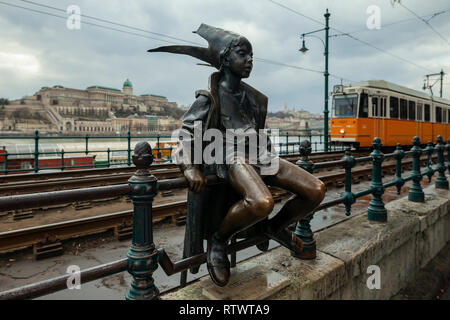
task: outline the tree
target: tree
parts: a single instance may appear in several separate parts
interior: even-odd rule
[[[9,105],[9,100],[5,98],[0,98],[0,104],[1,106],[8,105]]]

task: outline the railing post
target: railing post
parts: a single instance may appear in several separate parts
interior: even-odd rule
[[[173,149],[171,144],[169,150],[169,155],[170,163],[173,163],[172,158],[172,153]]]
[[[411,187],[409,191],[408,198],[410,201],[419,202],[424,202],[424,193],[421,186],[420,182],[422,179],[422,175],[420,171],[420,157],[422,150],[420,147],[420,139],[416,135],[413,139],[413,146],[411,150],[413,152],[412,156],[413,156],[412,170],[413,182]]]
[[[427,154],[427,168],[423,174],[428,176],[428,182],[431,182],[432,176],[434,175],[435,171],[432,167],[432,154],[433,154],[435,149],[431,141],[430,140],[427,144],[427,147],[422,151]]]
[[[160,135],[158,132],[157,139],[157,158],[158,160],[161,159],[160,144]]]
[[[61,152],[61,171],[65,170],[64,169],[64,149],[62,149]]]
[[[87,156],[89,151],[88,148],[88,144],[89,136],[90,135],[86,134],[85,139],[85,153]]]
[[[128,143],[128,149],[127,147],[128,157],[127,162],[128,166],[131,166],[131,133],[129,130],[128,133],[127,137]]]
[[[402,159],[404,158],[405,154],[405,153],[402,149],[400,144],[398,142],[394,154],[395,154],[396,164],[396,171],[394,180],[395,184],[396,182],[397,194],[400,194],[402,186],[403,186],[405,182],[403,178],[402,177],[402,168],[401,163],[402,165]]]
[[[107,160],[108,168],[111,166],[110,161],[110,148],[108,148],[107,151]]]
[[[289,134],[290,133],[286,132],[286,154],[290,153],[288,151],[288,150],[289,144],[288,146]]]
[[[349,216],[350,214],[352,204],[356,202],[355,196],[352,192],[351,183],[352,185],[351,173],[351,169],[355,166],[356,162],[354,157],[351,154],[351,148],[347,147],[344,157],[341,159],[347,161],[344,165],[345,171],[345,192],[340,195],[345,198],[345,202],[344,202],[346,209],[346,215]]]
[[[445,147],[443,143],[443,139],[441,135],[437,135],[437,143],[435,147],[437,151],[437,164],[436,171],[438,171],[439,172],[435,183],[436,188],[447,189],[449,189],[449,183],[445,175],[445,172],[446,168],[444,162],[444,153]]]
[[[34,161],[34,171],[36,174],[39,170],[39,164],[38,160],[39,156],[39,132],[37,129],[35,132],[35,144]]]
[[[382,181],[382,163],[384,159],[384,154],[380,150],[381,144],[381,140],[377,136],[373,141],[372,145],[374,150],[370,155],[372,158],[372,180],[370,188],[372,189],[372,198],[369,203],[368,214],[368,219],[375,221],[387,221],[387,211],[382,200],[382,196],[384,192]]]
[[[450,140],[447,140],[447,145],[446,143],[445,147],[447,151],[447,160],[446,165],[448,173],[450,174]]]
[[[316,243],[314,239],[314,235],[311,229],[310,223],[313,218],[314,212],[299,221],[296,226],[295,234],[302,240],[303,244],[303,249],[301,253],[298,253],[294,256],[301,259],[316,259]],[[296,163],[296,165],[309,172],[312,173],[314,169],[314,163],[308,158],[312,151],[311,147],[311,143],[307,140],[302,140],[300,147],[300,159]],[[295,253],[291,250],[291,256]]]
[[[152,202],[157,193],[157,179],[147,170],[153,161],[152,151],[150,145],[146,142],[138,142],[135,147],[133,157],[133,163],[137,166],[137,171],[128,181],[130,188],[130,193],[133,203],[133,234],[132,243],[127,255],[128,263],[128,271],[133,277],[130,289],[126,295],[126,300],[148,300],[159,299],[159,291],[154,284],[153,273],[158,268],[158,253],[153,242],[152,217]]]

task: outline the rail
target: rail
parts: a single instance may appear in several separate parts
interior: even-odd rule
[[[162,248],[156,249],[153,240],[153,231],[152,220],[153,200],[159,190],[166,190],[187,185],[185,178],[180,178],[158,181],[148,170],[153,160],[151,148],[146,142],[140,142],[136,146],[132,159],[137,168],[136,172],[128,181],[129,186],[101,187],[91,192],[91,197],[99,198],[105,194],[98,190],[129,194],[133,202],[133,233],[132,242],[127,258],[81,271],[81,279],[83,283],[127,270],[133,277],[131,287],[126,295],[126,299],[139,299],[143,300],[159,298],[159,292],[153,279],[152,275],[159,265],[168,275],[183,272],[206,261],[205,253],[173,262]],[[340,164],[345,170],[345,189],[340,198],[322,203],[316,211],[343,203],[346,208],[346,215],[350,215],[352,205],[358,198],[371,194],[372,198],[368,208],[368,220],[387,222],[387,212],[381,197],[385,188],[396,186],[398,192],[407,181],[412,181],[408,196],[409,201],[424,202],[424,195],[420,182],[425,175],[430,179],[437,172],[435,187],[449,189],[449,184],[445,174],[446,169],[450,173],[450,139],[445,146],[442,137],[438,135],[436,146],[429,143],[425,149],[420,148],[420,139],[414,136],[412,150],[404,152],[399,144],[396,151],[385,155],[380,151],[381,141],[378,137],[373,140],[373,151],[367,159],[372,160],[372,171],[371,184],[369,188],[356,194],[352,192],[352,170],[358,160],[353,157],[348,148],[342,160],[314,163],[310,160],[311,148],[309,143],[302,144],[301,158],[296,164],[310,172],[317,168]],[[5,291],[0,293],[0,299],[30,299],[65,289],[67,281],[71,274]],[[295,232],[302,239],[309,251],[305,253],[304,259],[315,256],[315,244],[310,225],[311,216],[301,220],[296,225]],[[394,158],[396,162],[396,171],[394,181],[382,184],[382,162],[387,158]],[[228,246],[228,252],[232,253],[249,247],[268,239],[261,236],[233,242]],[[410,176],[402,178],[402,159],[407,155],[412,156],[412,171]],[[85,191],[72,190],[65,194],[58,201],[72,197],[87,196]],[[27,205],[44,202],[49,200],[26,195],[30,200],[22,204]],[[422,172],[420,166],[420,157],[423,152],[427,155],[426,169]],[[214,176],[207,176],[207,184],[222,183]],[[437,155],[437,164],[433,169],[431,158],[435,151]],[[11,199],[0,198],[0,205],[12,203]],[[447,152],[447,162],[445,162],[445,152]]]

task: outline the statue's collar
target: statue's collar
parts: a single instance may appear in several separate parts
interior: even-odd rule
[[[240,86],[241,90],[245,93],[248,98],[251,105],[267,107],[268,98],[263,94],[251,86],[241,80]],[[218,92],[220,76],[220,72],[214,72],[210,77],[210,91],[213,96],[218,97]]]

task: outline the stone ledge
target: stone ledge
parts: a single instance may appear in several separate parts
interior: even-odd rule
[[[263,265],[291,279],[291,284],[268,299],[388,299],[399,291],[417,273],[420,268],[442,249],[450,239],[450,217],[449,212],[450,191],[436,189],[432,186],[425,189],[427,203],[416,203],[408,201],[406,197],[387,203],[388,223],[368,221],[366,215],[358,216],[315,234],[318,250],[316,260],[299,260],[292,257],[287,249],[280,247],[240,263],[231,272],[242,272],[258,265]],[[202,288],[197,281],[184,288],[162,295],[162,299],[207,299],[202,294]],[[379,265],[381,272],[381,290],[369,290],[366,285],[366,281],[369,276],[366,272],[368,265]]]

